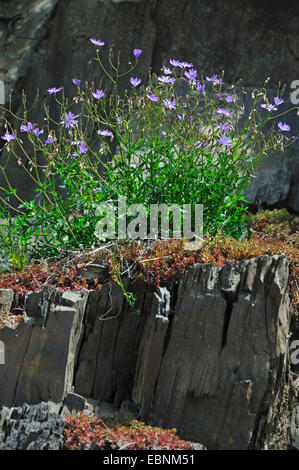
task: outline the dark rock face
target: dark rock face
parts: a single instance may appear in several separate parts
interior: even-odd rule
[[[129,313],[127,305],[118,286],[108,286],[90,296],[86,311],[84,333],[78,361],[78,367],[75,378],[75,390],[85,396],[93,396],[102,401],[113,401],[116,406],[120,406],[122,401],[131,398],[131,395],[141,339],[146,330],[145,323],[149,316],[155,317],[157,310],[157,306],[153,289],[147,287],[144,283],[138,281],[130,287],[130,291],[136,294],[138,299],[136,307],[141,309],[142,315],[134,315]],[[102,380],[105,375],[108,380]]]
[[[295,143],[285,148],[284,152],[278,151],[262,159],[260,163],[254,172],[254,176],[247,192],[246,197],[250,205],[258,207],[261,205],[268,207],[284,207],[291,211],[299,213],[299,186],[298,182],[299,170],[299,143],[297,139]],[[286,120],[291,127],[290,135],[299,135],[299,118],[295,109],[289,111],[293,106],[287,102],[288,98],[287,91],[283,95],[286,102],[280,106],[280,114],[288,111],[288,114],[272,121],[275,128],[280,120]],[[247,93],[244,97],[244,104],[245,110],[244,114],[251,109],[252,103],[251,94],[254,88],[246,88]],[[273,98],[277,95],[277,90],[268,88],[267,93],[270,102],[273,102]]]
[[[20,407],[14,407],[10,408],[4,407],[0,410],[0,450],[61,450],[63,447],[63,435],[64,423],[63,419],[59,414],[59,406],[49,403],[41,403],[37,405],[31,405],[25,404]]]
[[[48,401],[61,402],[69,392],[64,404],[71,408],[83,409],[85,405],[80,396],[89,397],[100,403],[108,402],[118,408],[125,402],[145,421],[167,428],[176,427],[181,437],[194,442],[199,442],[211,449],[270,448],[275,439],[283,443],[287,438],[287,419],[289,388],[287,379],[288,373],[289,301],[287,288],[288,280],[288,263],[284,256],[262,257],[240,262],[229,262],[222,269],[212,265],[194,265],[181,279],[177,286],[155,289],[140,280],[127,281],[126,288],[137,296],[137,307],[142,311],[141,315],[131,314],[119,286],[106,284],[101,290],[92,292],[64,292],[47,288],[39,294],[29,294],[24,305],[27,316],[16,329],[6,327],[0,331],[0,340],[5,344],[5,365],[0,365],[0,404],[7,405]],[[6,296],[2,293],[3,303],[11,298],[9,290]]]
[[[163,359],[154,394],[154,403],[149,413],[152,418],[167,428],[176,422],[188,438],[194,435],[209,448],[234,449],[265,445],[263,435],[271,433],[273,417],[281,411],[283,387],[276,386],[283,383],[286,366],[288,319],[288,302],[286,292],[287,268],[282,258],[274,260],[261,258],[242,263],[229,263],[220,271],[212,266],[193,267],[180,284],[170,337]],[[277,274],[281,269],[284,274],[278,278]],[[269,408],[265,407],[265,402],[269,402]]]
[[[59,402],[67,391],[69,391],[73,381],[74,365],[82,327],[82,322],[87,295],[85,291],[77,292],[64,292],[49,288],[45,288],[40,294],[29,294],[25,303],[25,310],[30,316],[25,315],[17,328],[4,328],[0,333],[1,339],[5,346],[5,364],[1,366],[0,397],[1,404],[7,405],[27,403],[37,403],[50,400]]]
[[[86,0],[83,8],[80,0],[71,0],[67,3],[55,0],[14,0],[1,3],[0,21],[2,44],[6,47],[2,58],[1,77],[7,84],[7,90],[14,88],[21,77],[25,78],[26,89],[33,91],[38,87],[44,90],[49,86],[64,84],[70,90],[72,86],[69,82],[75,74],[84,79],[98,78],[94,73],[98,68],[88,63],[93,50],[86,41],[91,37],[99,37],[117,50],[121,50],[124,63],[132,59],[132,48],[139,47],[145,51],[141,62],[142,74],[145,79],[149,65],[158,73],[163,62],[167,62],[171,56],[191,61],[205,74],[226,72],[226,81],[235,81],[241,77],[245,86],[261,86],[269,75],[273,84],[286,83],[297,78],[297,61],[299,57],[299,46],[296,26],[299,19],[299,6],[292,1],[288,0],[282,5],[280,1],[236,0],[220,4],[215,0],[196,0],[191,3],[187,0],[138,0],[134,1]]]
[[[136,0],[132,1],[110,0],[85,0],[83,6],[81,0],[70,0],[66,2],[55,0],[13,0],[0,3],[0,40],[3,52],[0,58],[0,79],[4,80],[7,99],[12,88],[16,109],[20,100],[20,92],[23,87],[28,95],[28,103],[32,102],[38,88],[44,93],[48,87],[64,85],[66,96],[74,96],[74,86],[70,80],[75,76],[98,83],[100,76],[99,67],[91,60],[95,51],[88,41],[89,36],[99,37],[116,50],[120,50],[123,64],[131,60],[133,47],[140,47],[144,51],[136,74],[145,80],[150,67],[156,72],[172,57],[193,62],[204,75],[225,71],[225,80],[232,83],[241,77],[245,86],[262,86],[266,77],[271,76],[270,86],[277,87],[279,81],[289,87],[292,81],[298,79],[299,42],[297,32],[299,17],[299,5],[292,0],[280,1],[236,0],[220,3],[216,0]],[[268,206],[281,205],[294,211],[299,212],[298,176],[299,172],[299,149],[297,144],[285,154],[267,160],[249,193],[249,202],[256,205],[261,202]],[[10,161],[8,175],[26,197],[33,197],[32,182],[27,179],[15,161]],[[31,114],[31,120],[43,125],[40,103]],[[292,130],[296,135],[299,129],[296,115],[291,118]],[[57,118],[57,109],[51,99],[51,112]],[[122,89],[129,85],[127,79],[121,85]]]
[[[261,2],[257,0],[251,1],[234,0],[220,3],[216,0],[184,1],[163,0],[157,2],[153,18],[156,26],[156,40],[154,62],[154,66],[157,71],[162,61],[168,60],[171,55],[194,62],[204,74],[219,73],[224,69],[227,81],[235,81],[241,77],[245,86],[260,86],[269,75],[276,86],[278,82],[287,83],[297,77],[297,70],[296,61],[299,57],[298,39],[295,32],[299,14],[298,5],[290,0],[283,4],[277,0],[273,1],[268,0]]]

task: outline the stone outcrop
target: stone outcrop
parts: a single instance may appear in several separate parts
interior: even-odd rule
[[[60,291],[50,288],[45,288],[40,294],[29,294],[25,301],[24,308],[25,313],[19,325],[11,328],[7,327],[0,331],[0,336],[5,346],[5,364],[1,366],[0,395],[1,404],[7,405],[27,403],[37,403],[50,400],[59,402],[72,385],[73,381],[74,368],[78,344],[81,333],[83,317],[87,295],[85,291],[77,292]]]
[[[66,96],[72,97],[75,89],[70,79],[76,76],[97,83],[101,79],[99,67],[91,59],[95,51],[88,41],[89,36],[99,37],[116,50],[120,50],[124,67],[132,58],[133,47],[143,48],[143,54],[135,74],[146,80],[150,66],[155,73],[172,57],[192,62],[204,76],[224,70],[226,82],[234,82],[241,77],[245,87],[261,86],[270,75],[269,87],[276,88],[279,82],[289,88],[292,81],[297,79],[299,48],[297,29],[299,18],[299,6],[291,0],[282,3],[277,1],[235,0],[220,3],[216,0],[136,0],[132,1],[108,0],[84,0],[84,7],[81,0],[13,0],[0,2],[0,40],[2,53],[0,57],[0,79],[4,81],[7,99],[12,88],[15,108],[19,107],[21,100],[21,89],[25,88],[29,103],[33,103],[37,87],[43,97],[48,87],[64,85]],[[261,203],[267,206],[282,206],[299,213],[299,192],[298,187],[299,165],[299,147],[297,143],[284,154],[279,154],[266,160],[254,180],[248,196],[250,204],[257,205]],[[8,169],[8,175],[26,197],[33,197],[32,181],[28,180],[15,161],[11,160]],[[43,124],[41,101],[30,114],[31,121]],[[290,119],[293,135],[298,134],[299,126],[295,112]],[[49,100],[53,116],[57,117],[58,110],[53,100]],[[124,88],[129,84],[126,78],[120,87]]]
[[[10,408],[4,407],[0,410],[0,450],[62,450],[64,441],[63,435],[64,423],[62,416],[58,414],[60,407],[52,403],[41,403],[37,405],[32,405],[24,404],[23,406]]]
[[[81,404],[79,395],[101,402],[107,402],[117,408],[124,402],[133,402],[139,417],[150,424],[158,424],[165,428],[177,427],[180,437],[195,442],[199,442],[211,449],[271,448],[274,442],[286,443],[289,423],[287,419],[289,398],[288,367],[289,309],[288,286],[288,263],[284,256],[262,257],[239,262],[231,261],[221,268],[208,264],[196,264],[174,285],[157,289],[146,284],[140,279],[126,281],[125,288],[136,295],[140,315],[131,312],[118,286],[107,282],[100,290],[72,292],[48,288],[37,294],[29,294],[23,303],[24,314],[19,326],[0,329],[0,341],[4,342],[6,363],[0,367],[0,404],[7,405],[48,401],[61,402],[67,393],[75,389],[70,401]],[[0,297],[0,303],[12,298],[9,290]]]
[[[73,393],[69,393],[66,397],[63,403],[44,402],[34,405],[23,404],[21,407],[0,407],[0,450],[65,450],[66,448],[64,439],[65,417],[70,414],[75,415],[78,411],[82,412],[85,416],[105,418],[106,417],[113,418],[117,415],[105,414],[105,407],[110,404],[104,404],[96,411],[90,403],[83,397]],[[96,441],[92,441],[91,444],[86,443],[82,445],[81,450],[101,450]],[[123,414],[123,406],[117,413],[120,420],[137,418],[132,414]],[[207,450],[204,446],[198,443],[191,443],[190,450]],[[155,446],[155,450],[165,450],[164,446]]]
[[[148,414],[164,426],[170,426],[176,421],[187,436],[195,435],[210,448],[233,449],[265,445],[264,438],[273,430],[275,415],[279,416],[283,402],[283,397],[288,339],[288,299],[286,294],[287,270],[284,258],[271,259],[260,258],[242,263],[229,263],[220,271],[212,266],[195,267],[184,277],[179,289],[170,338],[164,355],[156,385],[154,403]],[[283,276],[277,277],[279,270]]]

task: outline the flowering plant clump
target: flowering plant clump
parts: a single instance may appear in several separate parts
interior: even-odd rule
[[[125,196],[128,205],[142,204],[149,208],[153,204],[203,205],[204,232],[213,236],[220,230],[225,234],[240,238],[247,237],[247,212],[244,194],[254,169],[261,157],[291,144],[294,139],[287,137],[291,127],[281,118],[285,113],[278,111],[284,100],[278,95],[270,104],[265,89],[252,91],[252,108],[245,113],[236,86],[223,84],[223,78],[216,75],[201,77],[193,64],[173,59],[163,66],[159,75],[150,74],[147,84],[134,72],[142,53],[141,49],[133,49],[134,63],[125,71],[121,71],[119,56],[115,62],[111,51],[105,66],[102,56],[106,42],[92,37],[89,42],[96,47],[96,60],[110,83],[110,88],[91,86],[76,77],[71,78],[76,95],[71,103],[66,99],[62,86],[51,87],[47,91],[50,98],[60,105],[60,117],[55,122],[46,106],[45,128],[40,129],[30,121],[25,96],[23,96],[24,112],[19,129],[12,128],[7,121],[5,134],[1,137],[7,148],[8,157],[0,169],[5,180],[5,186],[1,187],[0,200],[2,204],[0,218],[6,221],[0,229],[0,246],[15,268],[21,269],[32,256],[50,256],[63,250],[89,248],[101,243],[94,231],[99,218],[95,210],[100,203],[117,201],[119,196]],[[36,199],[24,202],[7,175],[6,166],[9,158],[14,158],[32,180],[36,189]],[[127,78],[127,89],[121,97],[118,91],[119,81]],[[275,125],[274,117],[281,119]],[[9,215],[15,209],[15,218]],[[29,143],[33,151],[27,151]]]
[[[65,420],[66,426],[64,431],[65,441],[65,448],[69,450],[88,450],[93,442],[99,450],[180,450],[190,450],[191,442],[180,440],[175,434],[176,430],[166,430],[159,428],[148,426],[141,422],[134,420],[127,426],[119,424],[106,423],[95,417],[84,416],[82,412],[78,412],[76,416],[68,415]]]

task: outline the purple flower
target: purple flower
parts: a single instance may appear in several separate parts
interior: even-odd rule
[[[121,116],[117,116],[116,119],[119,124],[122,124],[123,121]]]
[[[206,77],[207,82],[208,81],[212,81],[213,83],[216,79],[217,81],[218,76],[216,75],[214,75],[210,77]]]
[[[191,63],[183,62],[182,61],[180,65],[182,69],[183,68],[192,68],[193,66],[193,64]]]
[[[106,129],[102,131],[100,130],[99,130],[96,132],[100,135],[108,137],[112,137],[112,138],[114,137],[112,132],[107,129]]]
[[[225,98],[228,103],[230,103],[234,101],[234,98],[232,96],[228,95],[227,94],[226,98]]]
[[[222,84],[223,82],[223,81],[220,77],[219,79],[217,74],[215,74],[210,77],[206,77],[206,80],[212,82],[213,82],[214,85],[218,84]]]
[[[160,76],[162,77],[158,77],[158,81],[161,83],[173,83],[177,80],[173,77],[165,76]]]
[[[167,164],[171,163],[169,161],[169,159],[165,158],[165,163]]]
[[[291,129],[291,127],[286,123],[279,122],[278,125],[279,129],[282,131],[290,131]]]
[[[142,50],[140,49],[134,49],[133,52],[134,56],[137,58],[142,54]]]
[[[216,111],[218,114],[223,114],[227,116],[227,117],[231,117],[232,115],[232,113],[227,110],[223,108],[217,108]]]
[[[136,163],[132,163],[129,165],[133,168],[137,168],[137,167]]]
[[[71,112],[66,112],[64,117],[60,124],[62,124],[67,128],[73,128],[75,124],[79,123],[78,122],[75,118],[79,116],[75,115]]]
[[[104,97],[104,93],[103,90],[96,90],[96,92],[92,92],[93,97],[98,100],[102,99]]]
[[[277,106],[283,103],[284,103],[284,99],[278,97],[274,97],[274,104]]]
[[[44,131],[42,130],[37,129],[39,128],[35,128],[34,130],[33,128],[33,133],[37,136],[38,136],[44,133]]]
[[[169,61],[171,65],[175,67],[186,68],[192,68],[193,66],[193,64],[185,62],[181,62],[174,59],[170,59],[170,61]]]
[[[72,79],[72,81],[75,85],[79,85],[81,82],[81,80],[76,77]]]
[[[182,67],[182,63],[181,62],[174,59],[170,59],[169,61],[172,66],[177,67]]]
[[[88,151],[88,147],[86,145],[84,141],[80,141],[79,150],[80,153],[83,154],[81,153],[86,153]]]
[[[176,109],[176,105],[175,101],[171,101],[170,99],[164,99],[163,101],[163,105],[171,110],[172,110]]]
[[[230,137],[225,136],[221,136],[218,141],[220,144],[225,145],[231,145],[232,143],[232,141]]]
[[[219,93],[217,93],[216,96],[219,101],[221,98],[221,94]]]
[[[148,94],[146,95],[149,100],[155,102],[159,101],[160,99],[159,97],[153,94]]]
[[[98,40],[94,38],[92,38],[88,39],[95,45],[100,46],[104,46],[105,44],[105,42]]]
[[[16,136],[12,133],[13,134],[9,134],[9,132],[7,132],[1,137],[3,140],[7,140],[5,141],[10,142],[16,138]]]
[[[187,116],[186,113],[183,113],[181,116],[179,113],[178,118],[178,120],[181,121],[185,120],[186,116]]]
[[[163,66],[162,67],[163,73],[166,75],[171,75],[172,73],[171,69],[167,67]]]
[[[79,153],[82,154],[87,152],[88,150],[88,149],[84,141],[80,141],[79,146]],[[79,155],[75,152],[74,151],[73,156],[77,156]]]
[[[20,128],[21,132],[28,132],[33,129],[33,124],[30,122],[28,122],[27,125],[23,123]]]
[[[232,128],[229,122],[226,122],[222,124],[221,123],[216,127],[220,128],[220,129],[225,132],[229,132],[233,129]]]
[[[198,80],[197,85],[197,90],[201,92],[204,91],[204,90],[206,86],[205,84],[201,84]]]
[[[142,80],[138,78],[132,78],[131,76],[130,81],[131,85],[135,87],[136,87],[141,84]]]
[[[60,92],[62,90],[61,86],[60,88],[52,87],[54,88],[50,88],[46,91],[50,94],[52,94]]]
[[[55,142],[56,140],[57,139],[50,136],[48,136],[47,140],[44,142],[47,144],[51,144]]]
[[[197,71],[194,69],[189,69],[189,71],[186,71],[184,74],[188,80],[190,82],[194,82],[197,76]]]
[[[262,104],[261,107],[265,109],[269,112],[273,111],[272,110],[276,111],[278,108],[277,109],[274,105],[270,104],[268,105],[266,104]]]

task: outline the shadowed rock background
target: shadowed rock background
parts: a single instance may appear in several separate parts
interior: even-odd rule
[[[64,86],[66,96],[72,97],[75,89],[70,79],[77,75],[81,80],[98,82],[101,78],[99,66],[90,60],[94,55],[94,49],[87,38],[98,37],[116,50],[120,50],[124,67],[132,58],[132,51],[136,46],[144,51],[136,72],[139,77],[146,79],[150,67],[156,73],[171,57],[192,62],[201,73],[208,74],[225,72],[225,80],[232,83],[241,77],[245,87],[262,86],[267,76],[271,77],[269,85],[273,90],[281,83],[289,87],[292,81],[298,79],[299,41],[297,30],[299,19],[299,4],[294,0],[227,0],[220,2],[216,0],[84,0],[11,0],[0,2],[0,79],[5,83],[6,101],[12,91],[14,109],[21,110],[21,89],[25,90],[30,104],[39,88],[41,97],[49,87]],[[273,207],[285,207],[299,214],[299,143],[287,149],[285,153],[272,156],[257,172],[248,194],[249,204]],[[13,160],[8,171],[10,178],[27,198],[32,196],[32,186]],[[297,136],[299,129],[299,119],[294,111],[285,119],[292,125],[292,134]],[[41,124],[43,115],[41,101],[33,110],[30,119]],[[52,108],[54,115],[59,110]],[[129,85],[125,81],[121,87]]]

